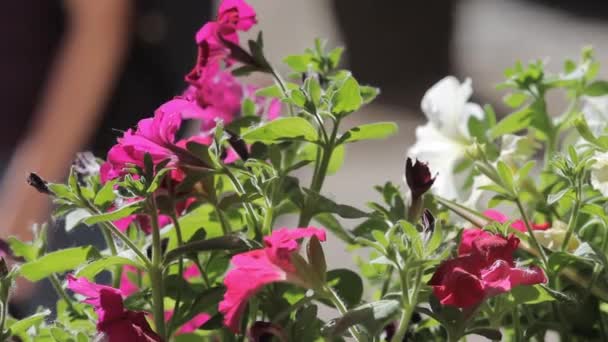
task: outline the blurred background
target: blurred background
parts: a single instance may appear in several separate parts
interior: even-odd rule
[[[193,34],[213,15],[216,4],[209,0],[149,1],[29,0],[6,2],[0,17],[0,97],[3,119],[0,129],[0,169],[4,175],[0,185],[0,234],[28,237],[31,223],[44,221],[48,214],[49,200],[26,185],[25,176],[34,170],[54,182],[61,182],[76,151],[91,150],[103,158],[120,131],[134,126],[139,119],[151,115],[157,106],[184,89],[183,76],[191,67],[196,55]],[[400,133],[389,140],[349,145],[343,170],[327,179],[326,194],[344,203],[359,207],[376,198],[372,186],[390,180],[401,185],[405,153],[414,140],[416,126],[426,121],[418,105],[426,89],[447,74],[473,78],[474,102],[495,104],[500,111],[501,94],[493,88],[502,78],[502,71],[517,60],[545,59],[551,70],[558,71],[565,57],[577,59],[582,46],[592,44],[600,61],[607,60],[608,53],[608,2],[587,0],[444,0],[440,1],[288,0],[249,0],[257,10],[259,24],[251,33],[264,32],[267,57],[282,71],[287,71],[280,59],[289,54],[298,53],[311,46],[315,37],[327,37],[330,46],[346,45],[345,63],[362,83],[380,87],[382,91],[376,102],[348,119],[344,127],[375,121],[397,121]],[[352,264],[352,259],[341,245],[334,244],[328,253],[331,265]],[[269,80],[253,77],[256,82],[263,83]],[[62,244],[73,244],[72,240],[64,238]]]

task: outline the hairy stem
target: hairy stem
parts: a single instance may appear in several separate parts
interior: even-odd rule
[[[529,236],[534,245],[534,247],[538,250],[544,269],[548,271],[548,262],[547,257],[544,250],[542,246],[538,241],[533,233],[533,231],[530,222],[521,202],[519,198],[516,198],[515,201],[518,208],[520,212]]]
[[[348,310],[346,306],[342,301],[338,295],[330,286],[326,285],[323,289],[323,294],[328,300],[334,304],[334,305],[343,316]],[[353,337],[357,342],[361,342],[365,341],[361,335],[359,330],[356,326],[352,326],[352,327],[348,329]]]
[[[160,230],[158,222],[158,212],[154,196],[152,195],[149,201],[150,207],[150,213],[149,213],[152,225],[152,262],[148,270],[150,278],[153,303],[153,311],[154,319],[158,335],[160,336],[162,340],[166,340],[166,329],[164,319],[164,283],[162,265],[163,260],[160,234]]]

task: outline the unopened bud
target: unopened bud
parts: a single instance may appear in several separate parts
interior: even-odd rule
[[[416,160],[414,163],[411,158],[408,157],[406,162],[405,173],[406,182],[410,190],[412,195],[412,199],[416,199],[420,198],[423,194],[429,190],[435,181],[435,177],[432,177],[430,170],[427,164]]]
[[[33,173],[30,173],[27,179],[28,184],[35,188],[38,192],[49,195],[54,195],[50,189],[48,187],[47,182],[35,173],[31,172]]]

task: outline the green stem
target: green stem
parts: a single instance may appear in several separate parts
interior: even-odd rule
[[[224,212],[217,206],[216,205],[216,210],[220,224],[222,231],[223,235],[228,235],[232,232],[231,231],[230,225],[226,219]]]
[[[0,336],[4,335],[5,329],[6,319],[8,315],[8,304],[9,300],[8,300],[10,289],[12,283],[12,279],[5,278],[0,280],[1,284],[0,285],[1,286],[0,291],[1,291],[0,296],[1,313],[0,324]]]
[[[328,300],[334,304],[334,305],[342,315],[347,314],[348,310],[346,306],[342,301],[338,295],[329,285],[325,285],[322,290],[323,294]],[[357,342],[361,342],[365,341],[361,335],[361,334],[356,326],[352,326],[352,327],[348,329],[353,337]]]
[[[577,185],[575,194],[576,194],[574,205],[568,224],[567,231],[565,237],[561,246],[561,251],[565,251],[567,247],[573,233],[576,225],[581,204],[581,191],[580,180]]]
[[[518,342],[523,341],[523,338],[520,324],[518,310],[517,306],[515,306],[512,311],[512,319],[514,332],[515,338],[515,342]]]
[[[262,233],[263,235],[267,235],[271,233],[272,229],[272,225],[274,218],[274,210],[272,206],[270,206],[266,208],[266,210],[264,220],[262,228]]]
[[[112,235],[111,231],[104,226],[102,226],[102,232],[105,241],[110,251],[112,256],[116,256],[118,254],[116,245]],[[116,266],[112,272],[112,286],[115,288],[119,288],[121,279],[122,270],[122,266]]]
[[[72,300],[65,291],[61,285],[58,277],[56,274],[52,274],[49,278],[50,282],[54,289],[61,299],[63,299],[71,312],[76,314],[80,314],[80,313],[74,306]]]
[[[166,340],[166,329],[164,319],[164,283],[162,265],[162,249],[158,219],[158,212],[154,196],[152,196],[149,201],[150,207],[150,213],[149,213],[152,225],[152,263],[148,270],[150,278],[153,303],[153,314],[157,332],[163,341]]]
[[[601,245],[601,251],[605,253],[608,246],[608,225],[605,221],[601,221],[603,222],[604,233],[603,238]]]
[[[179,317],[179,313],[181,302],[181,295],[184,289],[183,288],[184,283],[182,281],[180,291],[177,293],[174,307],[173,314],[171,321],[169,325],[169,330],[171,334],[174,328],[174,321]],[[174,209],[171,214],[171,218],[173,222],[176,233],[178,247],[183,245],[183,240],[181,227],[176,213]],[[178,275],[182,276],[184,268],[184,260],[183,256],[180,256],[178,264]]]
[[[327,171],[335,145],[340,120],[338,119],[333,126],[331,135],[329,139],[323,146],[321,159],[319,161],[319,157],[317,154],[317,160],[318,168],[312,179],[310,189],[313,194],[319,193],[323,185],[327,172]],[[307,196],[305,203],[300,215],[298,227],[303,227],[307,226],[312,218],[312,213],[310,213],[313,199],[312,196]]]
[[[288,98],[288,94],[287,92],[288,90],[285,85],[284,81],[274,68],[270,67],[270,70],[269,70],[275,81],[279,87],[283,96],[283,97]],[[288,108],[289,114],[290,116],[294,116],[294,114],[293,109],[291,104],[288,104]]]
[[[103,222],[102,224],[121,240],[124,244],[136,254],[145,265],[146,267],[150,267],[151,263],[149,259],[134,243],[111,222]]]
[[[517,206],[520,212],[529,236],[531,241],[533,242],[534,246],[538,251],[545,270],[549,271],[548,270],[548,264],[547,257],[544,250],[542,246],[538,241],[533,233],[533,231],[530,222],[521,202],[518,196],[515,200]]]
[[[407,275],[402,275],[402,290],[404,299],[403,302],[403,312],[399,324],[398,330],[393,337],[392,342],[398,342],[403,341],[409,325],[413,312],[418,300],[418,296],[421,285],[422,273],[422,268],[418,268],[416,271],[416,276],[414,285],[414,289],[410,298],[409,293],[409,288],[405,287],[409,285],[404,281],[407,280]],[[406,271],[402,270],[399,272],[403,273]]]
[[[260,230],[257,217],[255,210],[251,204],[247,202],[243,202],[243,205],[249,217],[250,224],[249,222],[250,227],[261,240],[262,233]],[[232,173],[228,167],[224,167],[223,170],[230,180],[236,190],[240,195],[244,195],[246,193],[242,185],[236,176]]]

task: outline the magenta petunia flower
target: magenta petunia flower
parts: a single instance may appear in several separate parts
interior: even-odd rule
[[[292,254],[298,252],[300,245],[297,240],[307,237],[315,236],[321,241],[325,241],[326,235],[324,230],[312,227],[293,229],[282,228],[274,231],[270,236],[264,238],[265,248],[250,251],[233,256],[231,262],[234,267],[227,273],[224,282],[227,289],[223,299],[219,305],[219,310],[224,316],[224,324],[234,332],[238,332],[240,319],[245,308],[249,298],[256,294],[262,287],[270,283],[282,281],[290,282],[303,287],[310,287],[297,273],[295,267],[291,261]]]
[[[198,54],[196,63],[193,69],[186,77],[187,82],[196,82],[204,73],[205,68],[209,65],[222,61],[229,66],[233,63],[230,48],[226,43],[230,44],[239,45],[239,40],[238,31],[247,31],[257,22],[255,10],[243,0],[225,0],[220,4],[217,19],[206,23],[195,35],[195,40],[198,46]]]
[[[120,290],[107,286],[96,284],[89,281],[85,277],[78,278],[68,275],[68,288],[74,292],[86,297],[84,302],[93,306],[98,316],[97,329],[110,342],[144,342],[161,341],[160,337],[152,330],[146,319],[144,312],[138,312],[125,309],[123,303],[123,296]]]
[[[175,136],[181,124],[181,114],[175,110],[177,106],[170,101],[155,111],[154,117],[140,120],[136,130],[129,129],[124,133],[123,137],[117,139],[118,143],[112,147],[108,153],[107,162],[100,168],[100,175],[102,182],[122,176],[126,173],[125,168],[135,165],[140,167],[144,167],[144,158],[145,154],[149,154],[154,164],[156,164],[164,160],[168,159],[173,162],[177,161],[178,157],[172,149],[175,144]]]
[[[221,120],[225,123],[231,122],[236,115],[240,112],[243,95],[243,87],[239,81],[229,72],[221,70],[218,63],[214,63],[207,66],[198,79],[192,82],[185,92],[183,97],[196,105],[194,108],[189,105],[185,105],[181,115],[185,118],[201,120],[201,125],[203,130],[208,130],[214,128],[217,120]]]

